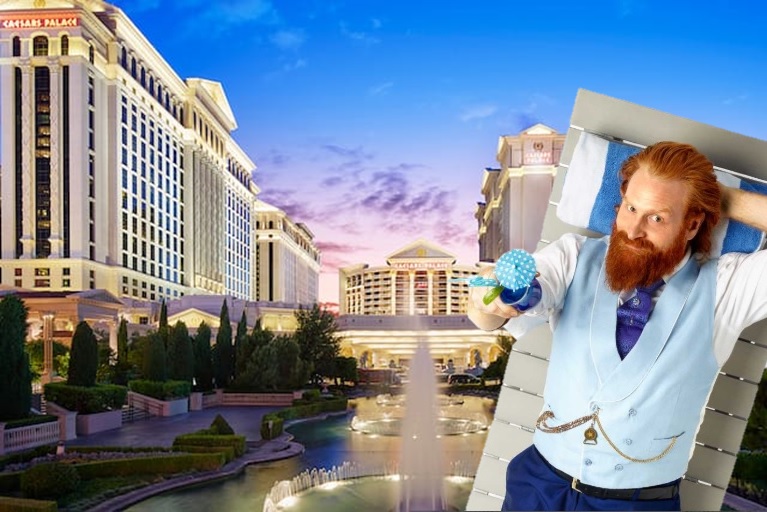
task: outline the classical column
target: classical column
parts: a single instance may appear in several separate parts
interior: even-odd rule
[[[116,354],[118,353],[118,317],[114,317],[108,320],[109,330],[109,345],[110,349]]]
[[[397,279],[398,271],[393,269],[390,273],[390,277],[391,281],[390,286],[390,294],[391,298],[390,305],[391,309],[390,313],[395,316],[397,312],[396,308],[397,306],[396,298],[397,286]]]
[[[35,217],[34,213],[33,177],[34,173],[33,164],[34,147],[31,135],[33,127],[32,116],[34,108],[34,99],[30,94],[33,86],[31,76],[33,68],[28,64],[21,65],[22,79],[22,125],[21,129],[22,133],[22,230],[21,240],[23,252],[20,259],[29,259],[34,257],[35,248],[34,231],[33,227]]]
[[[433,283],[434,269],[427,269],[427,291],[428,295],[427,300],[427,315],[433,315]]]
[[[409,278],[409,314],[414,316],[415,312],[415,270],[408,270]]]
[[[49,65],[50,75],[50,181],[50,243],[51,251],[50,258],[61,258],[63,251],[63,241],[61,230],[62,223],[61,200],[61,181],[59,141],[60,134],[59,111],[59,85],[60,77],[59,73],[60,67],[58,63],[53,62]]]
[[[452,315],[452,270],[449,269],[445,271],[446,287],[446,315]]]
[[[53,338],[53,328],[54,312],[47,311],[42,313],[43,323],[43,373],[40,380],[44,383],[48,383],[52,381],[53,377],[55,376],[53,366],[53,350],[52,346]]]

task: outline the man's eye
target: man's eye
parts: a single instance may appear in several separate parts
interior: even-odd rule
[[[663,218],[661,216],[657,215],[652,215],[650,218],[653,222],[658,223],[662,222],[663,220]]]
[[[632,213],[634,213],[636,212],[636,208],[631,205],[627,205],[627,210]]]

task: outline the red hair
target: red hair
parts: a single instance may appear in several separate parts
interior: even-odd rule
[[[690,241],[692,252],[708,255],[711,249],[711,239],[713,229],[719,221],[721,194],[713,168],[713,163],[694,147],[688,144],[664,141],[651,145],[626,160],[621,169],[621,193],[625,194],[630,179],[642,164],[646,164],[649,174],[657,178],[668,180],[681,180],[687,185],[687,201],[685,215],[703,213],[704,217],[696,236]]]

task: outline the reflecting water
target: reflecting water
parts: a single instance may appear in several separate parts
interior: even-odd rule
[[[326,420],[299,423],[287,428],[306,449],[304,454],[290,459],[250,466],[238,477],[151,498],[128,509],[132,511],[154,511],[159,510],[191,512],[196,511],[212,512],[217,510],[238,511],[262,510],[264,498],[277,481],[290,479],[302,472],[314,468],[328,468],[341,465],[347,461],[386,466],[399,458],[401,444],[400,437],[367,435],[350,431],[349,425],[354,414],[372,413],[380,409],[375,398],[352,400],[357,412]],[[477,433],[443,437],[439,440],[446,473],[454,467],[455,461],[462,461],[462,466],[472,468],[478,467],[486,436],[486,429]],[[491,400],[465,396],[465,403],[460,406],[467,414],[480,413],[485,414],[489,424],[492,418],[488,411]],[[468,498],[467,490],[465,496],[451,502],[462,511]],[[337,502],[333,505],[322,506],[322,510],[340,510],[341,505]],[[344,491],[334,495],[330,493],[329,500],[342,500]],[[373,512],[378,509],[367,507],[366,512]],[[380,510],[391,510],[382,504]],[[471,486],[463,484],[464,489],[470,490]]]

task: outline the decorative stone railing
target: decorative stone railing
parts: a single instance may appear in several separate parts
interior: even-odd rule
[[[127,395],[127,405],[146,411],[155,416],[172,416],[189,412],[189,401],[188,397],[181,398],[173,400],[161,400],[134,392],[129,391]]]
[[[24,450],[44,445],[58,443],[60,436],[60,430],[59,421],[32,425],[10,429],[6,429],[6,423],[0,423],[0,455],[7,453]]]

